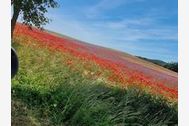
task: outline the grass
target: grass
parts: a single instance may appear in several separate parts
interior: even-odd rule
[[[12,125],[15,126],[86,126],[159,126],[173,126],[177,125],[177,105],[168,103],[166,100],[160,97],[155,97],[139,89],[130,86],[128,89],[122,89],[117,86],[113,86],[105,79],[109,72],[108,70],[103,70],[96,64],[89,61],[85,62],[67,53],[63,53],[58,51],[53,51],[44,46],[42,47],[36,42],[28,37],[18,36],[14,38],[13,48],[14,46],[18,53],[20,65],[20,68],[18,73],[12,81]],[[96,73],[101,73],[101,76],[96,76]]]

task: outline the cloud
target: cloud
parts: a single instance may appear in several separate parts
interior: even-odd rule
[[[100,37],[98,30],[91,27],[86,23],[74,19],[68,15],[62,15],[52,14],[48,16],[52,19],[55,19],[56,17],[56,22],[52,22],[52,23],[47,25],[46,28],[47,29],[53,30],[56,29],[56,33],[57,32],[73,37],[83,41],[94,43],[100,41],[102,37],[101,35]]]
[[[159,24],[157,24],[156,20],[146,17],[142,18],[136,19],[124,19],[120,21],[114,21],[100,22],[93,24],[95,28],[99,30],[104,32],[104,34],[111,34],[113,40],[116,38],[117,41],[121,40],[122,41],[138,41],[142,39],[146,39],[147,40],[151,39],[156,40],[165,40],[163,39],[170,40],[176,40],[178,39],[177,32],[177,27],[175,26],[163,26]]]
[[[108,0],[101,0],[100,2],[95,5],[94,5],[89,8],[88,7],[87,16],[90,17],[94,17],[98,15],[98,14],[103,12],[104,11],[116,8],[127,2],[129,0],[110,0],[112,1]]]
[[[178,38],[177,33],[177,27],[175,26],[165,26],[157,25],[155,21],[155,20],[145,17],[146,18],[134,19],[125,19],[118,21],[98,21],[92,22],[76,20],[74,18],[64,15],[60,15],[58,16],[53,14],[54,18],[56,17],[56,23],[60,24],[64,27],[57,26],[56,28],[50,28],[52,29],[56,29],[58,32],[70,35],[71,36],[75,37],[84,41],[90,42],[98,44],[102,44],[109,45],[105,43],[111,42],[109,43],[121,42],[125,41],[126,42],[132,42],[144,40],[169,40],[177,41]]]
[[[95,5],[88,7],[89,11],[85,8],[78,8],[80,12],[68,12],[59,13],[53,12],[55,13],[49,13],[51,19],[54,19],[54,21],[46,27],[48,29],[55,30],[55,31],[87,42],[103,46],[117,49],[135,54],[140,54],[141,51],[146,54],[159,53],[159,55],[165,54],[166,56],[173,55],[174,50],[168,50],[170,44],[171,48],[177,46],[178,36],[177,37],[178,31],[177,25],[170,25],[167,23],[165,24],[160,21],[164,20],[160,17],[161,15],[154,16],[153,14],[148,14],[144,16],[137,15],[133,17],[127,16],[128,17],[123,16],[119,19],[113,20],[110,19],[106,20],[99,20],[99,16],[106,11],[111,11],[123,5],[130,4],[130,2],[141,2],[145,0],[135,0],[131,1],[127,0],[102,0]],[[90,19],[80,14],[92,15]],[[164,42],[166,46],[162,46]],[[174,45],[169,43],[177,43]],[[80,13],[85,11],[87,13]]]
[[[112,10],[121,6],[132,3],[137,2],[141,2],[145,0],[100,0],[98,3],[92,6],[88,7],[88,9],[86,11],[86,16],[89,18],[95,18],[99,16],[101,14],[106,11]]]

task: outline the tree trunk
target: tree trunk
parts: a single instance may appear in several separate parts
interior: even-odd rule
[[[13,38],[13,34],[16,24],[20,11],[20,9],[15,7],[13,9],[13,15],[11,21],[11,40]]]

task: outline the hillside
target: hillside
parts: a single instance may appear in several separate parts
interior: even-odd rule
[[[117,57],[122,58],[122,60],[127,60],[135,64],[139,64],[145,67],[147,67],[151,69],[156,69],[154,70],[161,71],[163,73],[165,73],[169,75],[177,77],[178,76],[176,72],[175,74],[175,71],[170,70],[166,70],[169,69],[165,66],[168,66],[172,63],[167,63],[163,61],[159,60],[144,58],[146,57],[136,56],[132,55],[125,52],[123,52],[116,50],[104,47],[91,44],[79,40],[65,35],[47,30],[45,31],[47,32],[54,35],[58,37],[62,37],[68,39],[68,40],[72,40],[76,41],[80,44],[84,43],[85,45],[89,47],[94,48],[95,48],[97,52],[98,51],[98,47],[99,48],[110,51],[113,53],[113,52],[118,53]],[[88,50],[86,51],[88,51],[92,50],[90,49]],[[94,54],[96,54],[95,52]],[[162,68],[163,67],[165,68]],[[166,68],[168,69],[165,69]]]
[[[151,59],[139,56],[135,56],[137,57],[145,60],[153,63],[158,65],[163,66],[167,64],[167,63],[161,60]]]
[[[176,62],[170,62],[168,63],[161,60],[151,59],[139,56],[135,56],[139,58],[153,63],[163,67],[173,71],[176,72],[178,72],[178,63]]]
[[[66,125],[77,126],[98,125],[110,126],[119,125],[177,125],[177,106],[178,94],[177,73],[131,55],[126,53],[94,45],[54,33],[43,31],[33,28],[32,32],[24,25],[17,24],[15,33],[14,34],[14,39],[13,47],[17,50],[20,64],[20,68],[18,73],[12,81],[12,125],[21,126],[30,125],[34,126],[43,125],[54,125],[59,126]]]

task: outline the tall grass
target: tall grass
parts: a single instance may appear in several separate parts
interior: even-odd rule
[[[19,72],[12,81],[12,125],[19,126],[87,126],[172,126],[177,125],[177,105],[170,104],[162,98],[158,97],[154,97],[147,93],[146,93],[139,89],[132,87],[126,89],[122,89],[116,86],[111,86],[104,78],[100,79],[93,74],[89,74],[103,71],[104,75],[101,77],[105,77],[108,71],[102,69],[96,64],[89,61],[85,62],[67,53],[63,53],[58,51],[52,51],[45,47],[40,47],[38,43],[28,37],[15,37],[13,46],[15,47],[18,53],[20,64]],[[67,61],[71,59],[75,62],[74,66],[67,65]],[[89,64],[91,65],[90,72],[86,72],[85,66]]]

